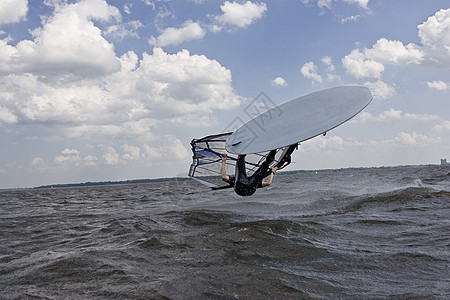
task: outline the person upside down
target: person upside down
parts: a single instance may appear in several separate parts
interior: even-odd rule
[[[222,159],[221,174],[222,180],[230,184],[238,195],[243,196],[249,196],[255,193],[257,188],[266,187],[270,186],[273,180],[275,172],[280,168],[284,167],[291,162],[290,154],[297,148],[297,144],[290,146],[284,158],[275,166],[270,169],[269,166],[275,160],[276,150],[270,151],[265,160],[252,176],[247,176],[245,166],[245,155],[239,155],[237,159],[235,170],[235,175],[230,175],[226,174],[225,167],[227,156],[226,154],[222,155]],[[268,178],[263,181],[266,176]]]

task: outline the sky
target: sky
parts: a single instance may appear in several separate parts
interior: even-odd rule
[[[0,9],[0,188],[31,187],[50,184],[186,176],[191,162],[190,140],[208,135],[234,130],[263,109],[318,90],[343,85],[366,85],[374,96],[372,103],[355,118],[322,136],[303,143],[294,154],[290,170],[433,164],[439,164],[442,157],[450,160],[450,6],[447,0],[271,0],[263,1],[169,0],[77,0],[1,0]]]

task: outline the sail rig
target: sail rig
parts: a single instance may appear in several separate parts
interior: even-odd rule
[[[235,167],[237,159],[237,155],[228,153],[225,148],[226,139],[234,132],[228,132],[214,135],[210,135],[199,139],[193,139],[191,142],[192,155],[193,161],[189,170],[188,176],[200,183],[214,190],[219,189],[227,188],[231,186],[221,180],[221,175],[222,155],[227,154],[226,167],[226,174],[235,174]],[[263,153],[248,154],[245,156],[247,176],[251,176],[255,172],[264,161],[269,152],[261,152]],[[287,166],[291,162],[283,160],[287,155],[290,155],[288,147],[277,149],[277,153],[274,161],[270,167],[276,166],[281,169]]]

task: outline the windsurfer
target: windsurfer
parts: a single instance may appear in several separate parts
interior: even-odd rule
[[[275,157],[276,150],[270,151],[265,160],[252,176],[247,176],[245,168],[245,155],[239,155],[237,161],[235,169],[235,175],[230,175],[226,174],[225,168],[227,156],[226,154],[222,155],[222,159],[221,174],[222,180],[230,184],[234,189],[237,194],[243,196],[249,196],[253,194],[256,190],[256,188],[267,187],[272,183],[274,175],[278,168],[276,166],[270,169],[269,168],[270,163],[272,163]],[[268,176],[268,177],[264,182],[263,179]]]

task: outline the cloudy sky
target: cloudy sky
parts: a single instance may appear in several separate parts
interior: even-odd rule
[[[30,187],[44,184],[167,177],[186,175],[191,159],[189,143],[191,139],[232,129],[249,119],[264,104],[275,105],[310,92],[339,85],[356,84],[367,85],[372,91],[375,99],[358,117],[327,134],[304,143],[294,156],[291,169],[310,169],[439,163],[440,158],[450,158],[450,6],[447,0],[403,0],[291,0],[231,1],[199,0],[87,0],[77,1],[55,0],[1,0],[0,6],[0,187]]]

